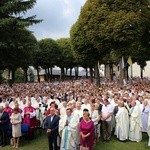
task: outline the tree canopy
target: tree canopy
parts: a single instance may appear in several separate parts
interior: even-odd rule
[[[24,17],[24,14],[35,5],[36,1],[37,0],[29,0],[25,1],[19,0],[11,1],[13,0],[3,0],[0,3],[0,46],[1,62],[1,66],[4,67],[16,67],[20,66],[24,64],[25,60],[29,58],[30,60],[31,49],[35,46],[36,42],[35,38],[32,34],[27,28],[29,26],[35,23],[38,23],[42,20],[37,20],[35,17],[37,16]]]

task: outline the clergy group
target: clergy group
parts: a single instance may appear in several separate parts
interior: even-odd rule
[[[101,140],[105,142],[111,141],[111,137],[115,135],[120,142],[127,141],[141,142],[143,133],[147,133],[147,137],[148,146],[150,146],[150,80],[146,78],[142,79],[134,78],[131,80],[124,83],[121,87],[115,82],[111,82],[105,79],[101,83],[101,88],[97,87],[87,79],[56,81],[37,83],[29,83],[13,84],[12,88],[7,85],[0,85],[0,141],[4,141],[5,137],[3,137],[2,128],[3,130],[3,122],[2,117],[4,112],[6,112],[10,118],[14,109],[18,109],[18,111],[21,115],[23,124],[28,124],[30,129],[29,132],[29,136],[33,136],[34,129],[37,125],[41,128],[45,129],[48,137],[49,149],[52,150],[78,150],[86,148],[92,150],[97,143]],[[8,124],[12,124],[11,123],[8,119]]]

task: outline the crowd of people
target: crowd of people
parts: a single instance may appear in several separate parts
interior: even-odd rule
[[[12,126],[13,148],[18,148],[19,144],[19,139],[21,135],[21,123],[28,124],[30,128],[29,132],[29,136],[33,136],[33,128],[38,124],[42,128],[46,129],[48,140],[50,150],[78,150],[87,149],[92,150],[99,140],[100,139],[107,142],[111,140],[112,134],[116,135],[119,141],[124,141],[129,140],[137,142],[142,141],[142,132],[149,134],[148,145],[150,147],[150,80],[146,78],[143,79],[136,78],[124,83],[121,87],[115,82],[110,82],[107,80],[102,80],[100,89],[93,84],[87,79],[60,81],[37,83],[29,83],[13,84],[12,88],[7,85],[0,85],[0,144],[4,147],[7,143],[7,130],[10,123]]]

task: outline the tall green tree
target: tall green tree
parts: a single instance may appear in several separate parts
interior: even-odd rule
[[[57,43],[60,48],[61,54],[60,58],[61,60],[58,65],[59,67],[63,69],[64,68],[66,68],[66,70],[70,68],[70,74],[71,76],[71,72],[72,68],[76,66],[76,61],[74,56],[73,53],[71,45],[70,38],[63,38],[56,40]]]
[[[81,11],[79,18],[75,24],[72,28],[70,33],[71,35],[71,40],[75,51],[78,52],[79,56],[92,56],[90,57],[94,63],[93,59],[101,61],[103,57],[110,53],[111,49],[117,52],[120,59],[123,55],[127,61],[129,55],[133,56],[141,54],[139,51],[143,52],[143,49],[148,53],[150,44],[149,38],[150,32],[149,33],[150,27],[150,0],[125,0],[127,1],[121,0],[87,0]],[[134,48],[138,46],[138,50]],[[147,59],[145,57],[143,60]],[[139,49],[140,46],[142,49]]]
[[[39,53],[41,56],[40,55],[41,61],[41,66],[45,69],[46,75],[46,79],[48,79],[50,75],[49,70],[49,69],[54,67],[56,65],[58,66],[60,63],[61,52],[59,47],[55,40],[54,40],[50,38],[45,38],[47,39],[43,39],[38,42],[39,47],[40,51]]]
[[[27,1],[19,0],[3,0],[1,1],[0,2],[0,45],[1,65],[3,68],[7,67],[12,70],[13,74],[13,78],[14,80],[15,69],[22,64],[18,64],[20,59],[24,59],[24,51],[26,48],[26,52],[28,47],[30,46],[26,47],[25,42],[27,41],[26,38],[28,38],[29,31],[26,28],[33,24],[38,23],[42,20],[37,20],[35,17],[37,16],[24,17],[24,14],[36,4],[36,0],[25,0]],[[26,37],[23,36],[28,36]]]
[[[87,0],[81,11],[79,18],[75,24],[73,26],[70,32],[71,37],[71,41],[73,45],[73,48],[77,55],[78,56],[82,58],[80,59],[84,58],[85,61],[90,63],[91,66],[95,67],[96,72],[97,76],[96,77],[97,84],[99,87],[99,75],[97,62],[101,59],[108,53],[111,51],[109,44],[110,39],[108,35],[108,34],[105,33],[105,28],[104,24],[107,16],[108,16],[109,12],[107,8],[102,5],[102,1],[98,0]]]

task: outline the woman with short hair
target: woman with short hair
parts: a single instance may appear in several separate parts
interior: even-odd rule
[[[83,111],[83,118],[79,124],[79,129],[81,138],[80,136],[80,149],[82,149],[82,147],[86,147],[90,149],[88,150],[92,150],[93,145],[94,143],[93,144],[94,138],[94,123],[90,118],[90,116],[89,111]]]
[[[13,143],[13,148],[18,148],[19,144],[19,139],[21,136],[21,123],[22,121],[21,114],[20,114],[18,109],[16,108],[12,110],[14,111],[13,112],[10,118],[11,120],[10,121],[12,125],[12,129]]]

